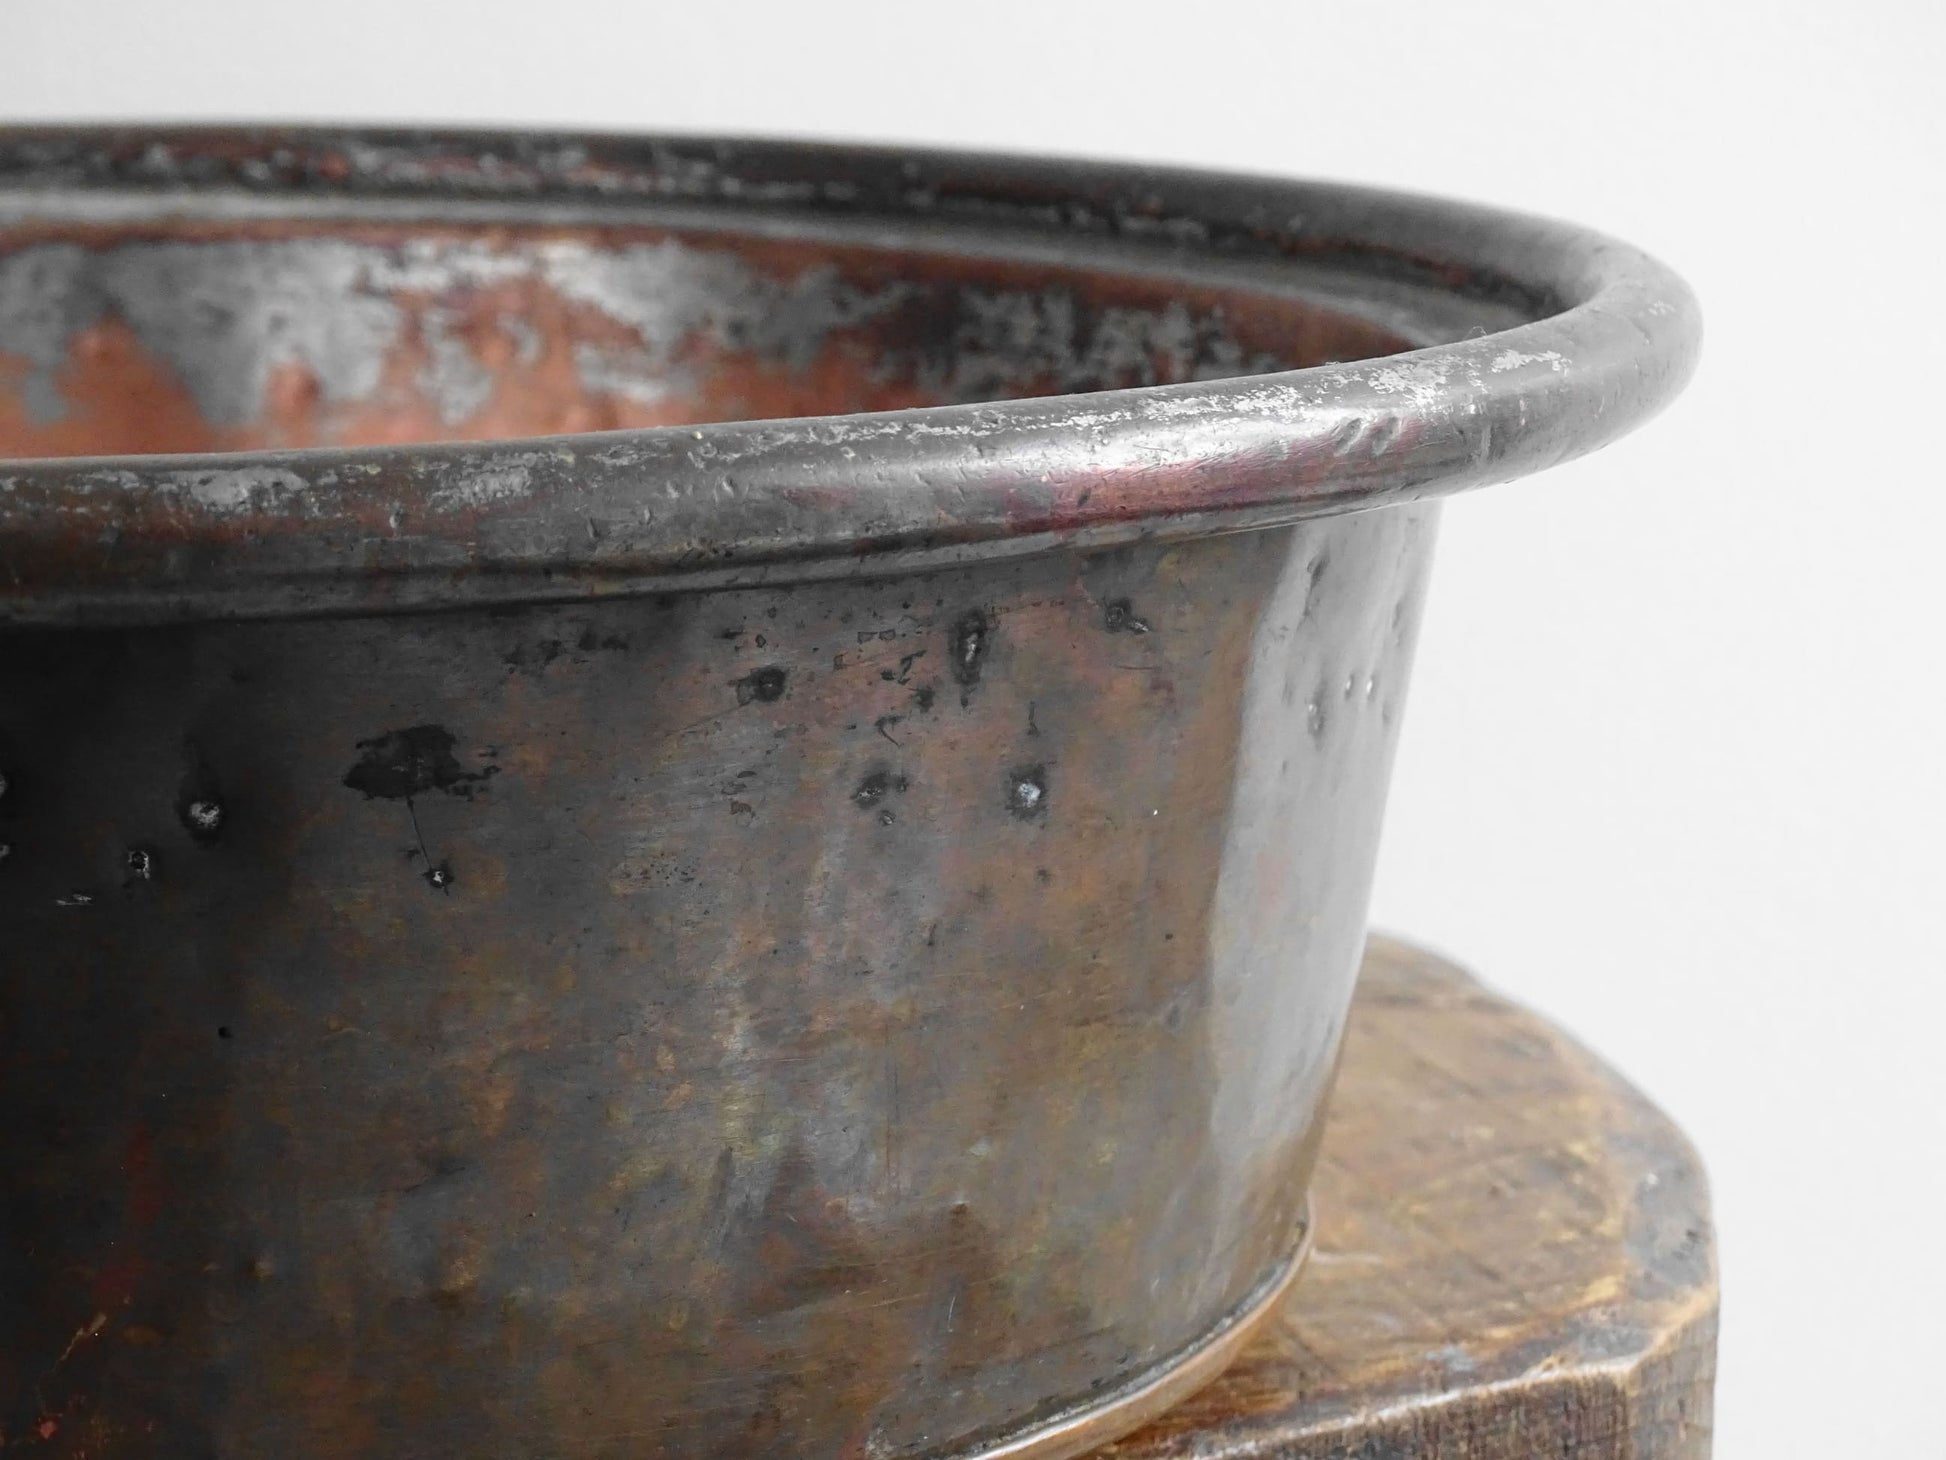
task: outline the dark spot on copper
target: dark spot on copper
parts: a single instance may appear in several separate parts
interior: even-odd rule
[[[1046,768],[1041,764],[1014,769],[1009,773],[1007,784],[1007,807],[1013,815],[1024,820],[1039,819],[1046,813],[1048,788]]]
[[[864,809],[876,808],[890,792],[904,793],[908,788],[908,782],[904,776],[894,776],[886,770],[877,770],[867,775],[852,793],[851,798],[856,805]]]
[[[455,880],[448,862],[442,861],[431,867],[423,874],[429,886],[442,892],[449,892]]]
[[[1110,632],[1144,635],[1152,631],[1149,623],[1134,612],[1130,600],[1124,598],[1113,600],[1106,604],[1104,611],[1104,626]]]
[[[530,672],[537,673],[560,657],[566,647],[561,639],[552,637],[536,641],[531,646],[525,643],[517,643],[503,658],[509,672],[524,670]]]
[[[363,755],[343,777],[343,784],[372,798],[402,800],[434,790],[470,798],[479,784],[498,772],[497,765],[473,773],[462,769],[454,754],[455,736],[439,725],[420,725],[390,732],[356,744]]]
[[[880,671],[880,679],[901,684],[906,683],[912,669],[918,658],[923,657],[926,651],[922,648],[902,656],[896,669],[888,668]]]
[[[783,698],[787,685],[787,671],[779,666],[771,665],[757,669],[736,682],[736,692],[739,705],[752,702],[773,703]]]
[[[985,659],[990,649],[991,625],[986,613],[979,609],[972,609],[961,615],[955,622],[949,634],[950,670],[956,682],[968,691],[979,683]]]
[[[1303,618],[1311,619],[1318,608],[1320,585],[1329,565],[1329,553],[1321,550],[1307,565],[1307,582]],[[1396,628],[1398,617],[1396,612],[1394,618]]]
[[[929,712],[933,707],[936,696],[936,687],[928,685],[918,687],[913,691],[912,696],[915,705],[922,712]]]
[[[233,1030],[229,1025],[218,1026],[216,1033],[219,1039],[227,1041],[233,1039]]]

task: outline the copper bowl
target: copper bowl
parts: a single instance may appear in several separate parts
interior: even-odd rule
[[[1108,166],[815,146],[521,135],[138,130],[0,133],[0,457],[0,612],[0,1095],[6,1120],[0,1409],[6,1437],[74,1457],[1060,1456],[1119,1433],[1220,1366],[1288,1283],[1303,1245],[1304,1191],[1348,999],[1439,495],[1547,466],[1628,430],[1680,388],[1698,339],[1691,296],[1643,254],[1570,226],[1352,188]]]

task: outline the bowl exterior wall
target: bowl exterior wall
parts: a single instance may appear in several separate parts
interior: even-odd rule
[[[7,1187],[0,1255],[0,1424],[73,1456],[923,1456],[998,1445],[1176,1361],[1242,1307],[1289,1255],[1363,935],[1367,890],[1436,511],[1421,504],[1230,535],[997,560],[922,575],[441,614],[0,634],[0,1102]]]

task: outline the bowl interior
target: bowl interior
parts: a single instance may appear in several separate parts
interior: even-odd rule
[[[826,236],[781,236],[720,228],[604,224],[179,218],[19,222],[0,229],[0,458],[159,453],[488,439],[707,422],[866,412],[1242,376],[1389,354],[1416,343],[1317,294],[1108,256],[1082,261]]]

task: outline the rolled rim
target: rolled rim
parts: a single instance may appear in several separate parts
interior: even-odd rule
[[[914,226],[1006,233],[1083,258],[1107,240],[1153,248],[1162,260],[1318,265],[1493,302],[1521,321],[1506,329],[1367,360],[1244,377],[897,411],[448,444],[0,461],[0,622],[76,624],[388,611],[758,585],[930,569],[996,556],[1248,529],[1430,497],[1525,475],[1600,447],[1644,421],[1678,392],[1692,371],[1701,329],[1694,296],[1669,269],[1637,249],[1583,228],[1475,205],[1343,185],[1102,163],[786,142],[460,132],[143,129],[0,130],[0,213],[54,208],[218,217],[285,206],[327,218],[371,208],[493,207],[495,218],[584,209],[603,217],[699,206],[729,226],[777,217],[891,230]]]

